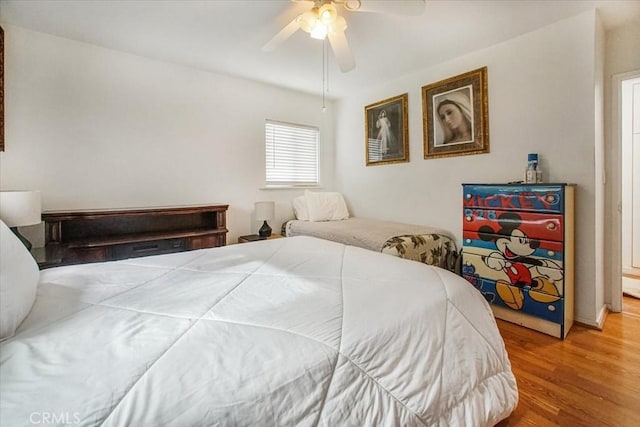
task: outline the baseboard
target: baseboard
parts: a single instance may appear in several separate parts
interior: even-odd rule
[[[574,318],[574,323],[578,324],[585,327],[598,330],[602,330],[607,317],[609,312],[609,309],[607,305],[603,305],[595,322],[582,320],[578,318]]]
[[[622,267],[622,273],[624,276],[628,276],[634,278],[640,278],[640,269],[635,268],[631,267]]]
[[[598,329],[601,330],[603,329],[606,319],[609,313],[609,309],[607,305],[603,305],[603,306],[598,317]]]

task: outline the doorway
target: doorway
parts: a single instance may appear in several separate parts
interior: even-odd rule
[[[636,73],[636,75],[626,76],[620,80],[620,110],[621,178],[621,251],[622,293],[640,299],[640,74]]]

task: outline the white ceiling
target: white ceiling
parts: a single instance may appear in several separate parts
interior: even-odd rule
[[[299,31],[272,53],[261,52],[261,47],[298,14],[306,10],[309,5],[283,0],[138,1],[134,0],[107,1],[99,0],[0,0],[0,22],[161,60],[220,73],[229,74],[317,94],[322,93],[322,43]],[[356,61],[356,69],[341,74],[330,52],[329,67],[329,97],[339,98],[351,87],[372,85],[500,42],[590,9],[598,8],[606,29],[614,28],[640,16],[640,0],[567,0],[438,1],[427,0],[424,14],[416,16],[347,12],[340,8],[348,23],[347,36]]]

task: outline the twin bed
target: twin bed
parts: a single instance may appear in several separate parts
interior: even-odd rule
[[[440,267],[452,271],[459,271],[458,263],[459,259],[455,239],[448,231],[432,227],[400,223],[367,218],[351,217],[346,219],[335,221],[314,222],[299,220],[291,220],[286,222],[283,227],[285,235],[289,237],[298,236],[310,236],[371,250]]]
[[[460,274],[460,259],[455,238],[449,231],[434,227],[350,216],[342,194],[335,192],[312,192],[307,190],[303,196],[296,197],[292,202],[295,219],[283,223],[282,234],[289,237],[298,236],[310,236],[371,250],[440,267]]]
[[[460,277],[443,269],[315,237],[300,236],[252,243],[120,261],[53,268],[40,272],[35,303],[14,334],[0,344],[0,425],[18,426],[42,423],[43,416],[52,424],[123,426],[386,425],[492,426],[509,415],[517,404],[517,387],[504,346],[489,306],[479,292]],[[10,266],[3,262],[3,280]]]

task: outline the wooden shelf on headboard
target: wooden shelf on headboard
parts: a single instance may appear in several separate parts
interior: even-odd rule
[[[226,245],[226,213],[228,205],[211,204],[211,205],[160,207],[108,210],[47,211],[42,216],[45,225],[45,247],[57,247],[61,265],[105,261],[221,246]]]

